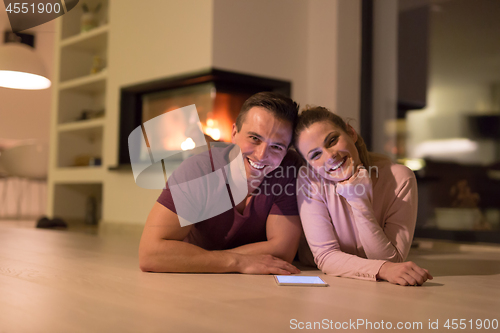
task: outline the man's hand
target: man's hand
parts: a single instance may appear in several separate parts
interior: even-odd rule
[[[433,279],[433,277],[427,270],[420,267],[413,262],[409,261],[410,262],[397,263],[387,262],[382,265],[377,276],[379,278],[387,281],[391,283],[406,286],[411,285],[409,286],[421,285],[429,279]]]
[[[299,269],[287,262],[271,255],[260,255],[242,254],[238,254],[234,253],[237,257],[237,266],[238,272],[248,274],[280,274],[285,275],[301,273]]]

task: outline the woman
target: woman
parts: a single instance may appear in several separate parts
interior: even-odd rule
[[[294,136],[294,145],[308,163],[308,167],[302,169],[298,176],[297,197],[300,214],[306,238],[319,268],[325,273],[339,276],[370,280],[386,280],[392,283],[402,285],[421,285],[428,279],[433,279],[428,271],[411,262],[404,262],[410,249],[416,221],[417,209],[417,185],[413,172],[402,165],[392,164],[388,158],[368,152],[362,138],[338,116],[323,107],[314,107],[303,111],[299,117]]]

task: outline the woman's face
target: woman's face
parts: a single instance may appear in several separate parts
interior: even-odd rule
[[[298,149],[308,162],[315,170],[321,176],[326,179],[338,182],[348,179],[354,174],[357,166],[361,164],[358,151],[355,145],[357,138],[357,134],[351,126],[348,126],[348,133],[343,131],[330,121],[321,121],[313,124],[307,128],[299,135],[298,142]]]

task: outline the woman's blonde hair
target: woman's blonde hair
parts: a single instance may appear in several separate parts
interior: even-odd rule
[[[329,121],[347,134],[349,134],[349,124],[343,120],[343,119],[326,108],[318,106],[307,106],[299,115],[293,137],[293,142],[296,149],[298,152],[298,138],[302,132],[316,122],[325,121]],[[365,167],[369,167],[371,164],[370,156],[365,143],[361,135],[357,134],[357,139],[355,143],[361,162]]]

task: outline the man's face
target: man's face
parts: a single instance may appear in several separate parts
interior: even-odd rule
[[[290,122],[278,119],[263,107],[253,107],[247,113],[240,131],[237,130],[236,124],[233,124],[232,135],[232,143],[238,145],[243,156],[246,174],[249,187],[256,188],[262,181],[265,175],[277,168],[286,154],[292,137],[292,125]]]

